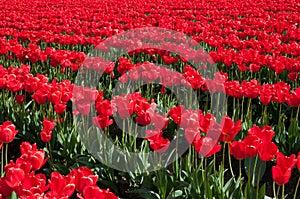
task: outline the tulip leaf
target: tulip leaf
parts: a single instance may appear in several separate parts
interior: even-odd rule
[[[249,180],[251,180],[253,186],[255,186],[262,178],[266,170],[266,162],[260,160],[260,159],[257,155],[256,157],[250,158],[246,158],[244,162],[245,170]]]
[[[18,198],[17,194],[13,191],[10,197],[8,198],[11,199],[18,199]]]
[[[127,193],[132,193],[137,194],[141,197],[145,199],[160,199],[160,196],[156,193],[150,190],[144,189],[138,189],[130,191]]]

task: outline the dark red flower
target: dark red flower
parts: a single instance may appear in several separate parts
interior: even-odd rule
[[[18,104],[22,104],[25,98],[25,96],[23,95],[17,95],[16,94],[15,99]]]
[[[296,81],[298,78],[298,73],[296,72],[292,72],[288,74],[288,78],[292,81]]]
[[[5,178],[0,178],[0,198],[7,199],[5,198],[9,198],[9,195],[10,197],[13,190],[10,186],[8,186],[5,180]]]

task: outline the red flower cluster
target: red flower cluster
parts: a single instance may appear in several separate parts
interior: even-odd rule
[[[43,150],[38,150],[36,144],[31,144],[27,142],[23,142],[20,146],[21,156],[15,162],[11,161],[8,165],[5,166],[5,176],[0,179],[0,197],[5,199],[9,197],[13,191],[22,199],[41,198],[41,199],[52,198],[59,198],[66,199],[73,195],[76,190],[79,198],[91,199],[98,198],[118,199],[115,195],[108,190],[101,190],[96,184],[98,179],[90,169],[82,167],[72,170],[69,175],[64,176],[56,172],[52,172],[48,181],[48,184],[45,174],[35,174],[45,163],[47,159]]]
[[[43,142],[49,142],[51,140],[52,136],[52,130],[54,129],[55,125],[55,123],[53,119],[50,120],[46,118],[44,118],[43,123],[43,128],[40,134],[40,137]]]
[[[130,63],[127,69],[121,73],[122,75],[119,79],[122,83],[126,83],[129,79],[136,82],[141,76],[143,81],[147,82],[151,82],[159,79],[161,85],[165,86],[177,86],[182,85],[189,88],[198,89],[211,92],[225,92],[229,96],[236,98],[246,97],[253,99],[259,98],[262,104],[267,105],[272,101],[279,103],[285,103],[293,107],[298,107],[300,104],[300,88],[296,88],[293,92],[287,83],[283,82],[279,82],[272,84],[265,84],[261,85],[257,80],[254,80],[239,82],[235,80],[228,80],[228,74],[221,72],[215,73],[213,79],[208,78],[204,79],[199,72],[188,65],[184,69],[183,74],[169,70],[165,68],[161,68],[156,66],[152,63],[147,62],[135,64],[132,64],[130,60],[122,58],[122,62],[123,64],[118,67],[125,67],[125,63]],[[124,73],[128,70],[128,74]]]
[[[66,109],[66,104],[70,99],[72,95],[72,89],[73,85],[72,85],[70,80],[63,80],[58,84],[55,77],[51,83],[48,82],[47,76],[39,74],[37,76],[33,76],[30,72],[30,67],[26,65],[22,65],[20,68],[10,67],[6,69],[0,64],[0,89],[7,89],[13,92],[18,92],[23,90],[28,93],[32,94],[32,98],[39,104],[45,104],[48,100],[54,105],[54,109],[57,114],[63,113]],[[24,99],[24,95],[16,95],[16,101],[21,104]]]
[[[261,128],[257,126],[253,126],[252,128],[248,130],[248,134],[243,140],[237,141],[233,141],[231,145],[230,146],[230,152],[235,158],[240,160],[246,158],[246,157],[251,158],[258,154],[261,160],[265,161],[269,161],[273,159],[277,154],[278,152],[278,148],[275,143],[272,142],[273,136],[274,136],[274,132],[270,126],[265,126]]]
[[[10,41],[6,42],[3,40],[1,40],[1,44],[2,44],[5,51],[1,53],[0,51],[0,55],[4,54],[4,55],[10,52],[14,54],[14,56],[22,62],[24,62],[28,60],[33,64],[34,64],[38,62],[46,62],[49,58],[50,62],[50,65],[54,67],[61,66],[61,71],[64,72],[66,68],[70,68],[72,70],[78,70],[78,69],[81,65],[85,59],[85,54],[81,52],[70,51],[66,50],[58,50],[54,48],[48,47],[44,50],[41,50],[39,46],[37,44],[31,43],[29,44],[27,48],[23,47],[17,40],[8,40]]]

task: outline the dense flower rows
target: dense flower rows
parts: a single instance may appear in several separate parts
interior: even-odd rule
[[[0,2],[1,13],[0,18],[0,137],[1,159],[0,198],[8,198],[14,195],[24,199],[45,198],[103,198],[132,197],[133,193],[146,198],[149,194],[154,198],[193,197],[203,195],[207,198],[226,196],[230,198],[264,198],[266,187],[259,184],[265,172],[272,172],[273,196],[277,199],[282,188],[281,198],[285,196],[284,188],[286,184],[296,184],[300,168],[300,143],[299,132],[300,92],[299,83],[300,61],[300,1],[270,0],[239,1],[215,0],[202,1],[146,0],[137,2],[127,1],[88,0],[80,1],[20,1]],[[91,123],[113,139],[115,144],[129,151],[156,152],[163,155],[170,149],[172,140],[180,136],[181,131],[189,147],[188,152],[165,169],[152,175],[126,175],[100,164],[81,143],[75,118],[85,118],[93,112],[97,113],[92,118]],[[113,36],[136,28],[157,27],[174,30],[189,36],[191,40],[187,41],[171,34],[140,34],[128,40],[111,40],[110,46],[100,45]],[[175,99],[171,92],[173,88],[185,91],[191,89],[197,97],[197,110],[178,103],[182,99]],[[130,119],[137,125],[146,127],[143,139],[127,136],[115,120],[119,118],[123,126],[131,126]],[[88,71],[101,76],[100,83],[92,88],[75,82],[76,76]],[[208,99],[217,98],[224,93],[226,100],[225,115],[214,115]],[[147,84],[132,92],[113,95],[112,91],[117,81],[122,88],[131,84],[143,82]],[[224,177],[225,157],[227,157],[232,179],[225,186]],[[119,48],[128,50],[124,56],[106,59]],[[21,145],[19,158],[10,152],[9,146]],[[300,179],[287,196],[296,198]],[[231,157],[238,161],[239,177],[234,173]],[[219,69],[208,76],[203,71],[210,70],[213,64]],[[209,187],[223,187],[225,189],[208,188],[204,183],[217,183]],[[218,156],[222,158],[220,168],[216,168]],[[89,56],[94,48],[98,57]],[[215,172],[212,181],[209,176],[211,171]],[[244,165],[245,174],[242,173],[242,161]],[[151,37],[151,43],[143,42]],[[193,100],[187,95],[185,101]],[[234,191],[224,187],[235,187]],[[119,178],[127,180],[127,184],[123,182]],[[169,65],[168,69],[160,65]],[[87,134],[92,129],[85,129]]]

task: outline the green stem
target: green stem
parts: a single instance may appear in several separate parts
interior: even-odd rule
[[[6,143],[5,146],[6,147],[5,150],[5,165],[9,164],[8,163],[8,143]]]
[[[213,158],[214,156],[213,162],[214,160],[213,170],[214,168],[214,174],[216,171],[216,155],[214,153]]]
[[[239,177],[241,177],[242,173],[242,172],[241,169],[242,171],[241,166],[241,160],[239,160]]]
[[[258,172],[257,182],[256,193],[256,198],[258,198],[259,194],[259,188],[260,178],[262,166],[262,164],[260,164]]]
[[[1,178],[4,174],[4,170],[3,172],[4,168],[4,149],[2,145],[1,152]]]
[[[300,106],[298,106],[296,114],[296,120],[298,118],[300,109]]]
[[[222,159],[222,163],[224,166],[225,158],[225,153],[226,145],[225,143],[223,147]]]
[[[235,102],[236,102],[235,98],[233,98],[233,117],[232,118],[235,122],[236,120],[235,121],[236,110],[236,106]]]
[[[286,198],[285,197],[284,189],[285,187],[283,184],[282,189],[282,199]]]
[[[276,194],[276,193],[275,180],[274,182],[273,180],[273,194],[275,198],[276,199],[277,199]]]
[[[277,193],[276,192],[276,197],[275,198],[277,199],[279,194],[280,188],[280,186],[278,186]]]
[[[267,107],[266,105],[263,105],[263,118],[262,123],[263,125],[267,125],[268,123]]]
[[[295,190],[295,191],[293,199],[296,199],[297,194],[300,181],[300,177],[299,177]]]
[[[244,113],[244,97],[242,97],[242,101],[241,110],[241,117],[239,118],[243,119]]]
[[[258,155],[256,155],[256,157],[253,170],[253,175],[255,173],[258,160]],[[252,183],[254,186],[255,182],[255,178],[252,178]]]
[[[228,148],[228,158],[230,170],[231,173],[234,181],[235,184],[236,182],[236,181],[234,173],[232,167],[231,158],[230,151]],[[229,149],[229,145],[228,143],[228,147]]]

